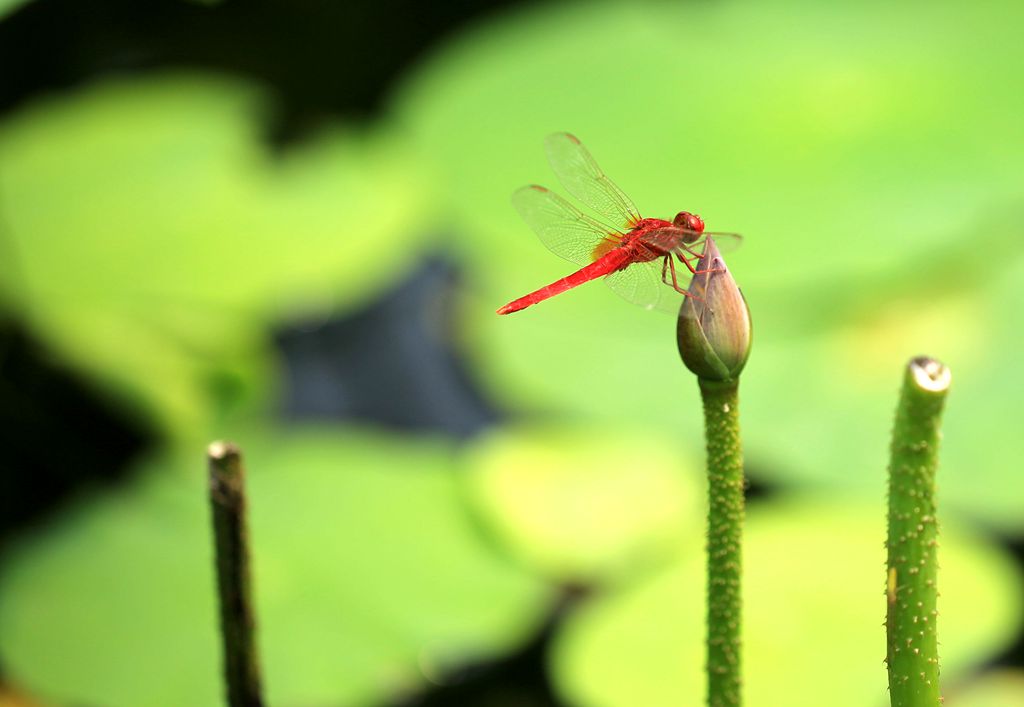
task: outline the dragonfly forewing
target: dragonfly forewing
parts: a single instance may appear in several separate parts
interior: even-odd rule
[[[585,265],[593,261],[595,251],[600,246],[617,244],[625,234],[586,215],[559,195],[541,186],[531,185],[517,190],[512,197],[512,204],[545,245],[557,255],[577,265]]]
[[[627,195],[608,178],[588,151],[576,137],[568,133],[555,133],[545,138],[545,147],[551,167],[563,185],[573,196],[618,227],[629,229],[642,219],[636,207]]]

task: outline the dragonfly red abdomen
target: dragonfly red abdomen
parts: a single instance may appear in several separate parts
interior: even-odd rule
[[[616,247],[594,262],[567,276],[501,307],[496,313],[501,314],[507,314],[516,312],[594,279],[612,274],[633,262],[632,256],[628,249],[623,247]]]

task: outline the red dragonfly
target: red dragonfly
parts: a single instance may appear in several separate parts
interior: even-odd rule
[[[697,273],[690,260],[699,260],[702,253],[699,249],[709,236],[740,240],[737,234],[704,232],[704,221],[696,214],[681,210],[672,221],[641,217],[635,205],[604,173],[579,139],[568,133],[557,133],[546,137],[545,146],[549,161],[560,182],[575,197],[609,221],[610,225],[588,216],[557,194],[537,185],[523,187],[514,193],[512,200],[514,206],[547,247],[557,255],[582,267],[572,274],[509,303],[497,310],[498,314],[514,313],[601,276],[618,295],[645,308],[678,312],[678,294],[688,295],[676,268],[675,260],[687,267],[683,279]]]

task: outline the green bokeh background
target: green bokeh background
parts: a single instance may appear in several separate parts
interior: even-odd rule
[[[1021,638],[1022,576],[1004,541],[1024,538],[1024,439],[1021,435],[1024,253],[1024,6],[1016,1],[828,4],[770,0],[766,2],[562,3],[506,8],[449,34],[403,73],[379,116],[335,121],[281,150],[268,145],[263,128],[274,105],[273,93],[240,78],[199,70],[108,75],[18,106],[0,121],[0,216],[8,255],[0,261],[0,302],[61,361],[93,382],[117,406],[154,424],[161,441],[118,489],[92,493],[20,535],[0,560],[0,663],[9,682],[45,701],[134,707],[219,704],[217,637],[201,454],[207,440],[231,436],[249,455],[258,607],[270,703],[378,705],[423,690],[457,665],[509,654],[539,630],[566,584],[593,590],[557,626],[546,668],[560,701],[586,707],[699,704],[702,630],[702,438],[697,388],[677,359],[671,319],[636,309],[595,283],[509,318],[494,316],[496,306],[567,273],[519,221],[508,200],[514,188],[533,181],[556,187],[540,146],[544,135],[561,129],[577,133],[646,216],[698,211],[712,230],[741,231],[745,241],[728,259],[752,309],[756,341],[741,387],[743,431],[751,479],[774,492],[751,506],[747,554],[747,680],[750,705],[884,705],[882,519],[888,430],[903,363],[914,354],[934,354],[954,370],[939,473],[943,530],[940,640],[950,705],[1024,704],[1020,666],[987,676],[984,664]],[[466,444],[359,424],[284,425],[275,412],[285,384],[270,332],[288,321],[357,313],[402,281],[428,253],[443,253],[462,273],[444,332],[504,421]]]

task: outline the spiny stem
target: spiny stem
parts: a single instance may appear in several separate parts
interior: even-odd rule
[[[215,442],[208,447],[209,493],[212,509],[224,660],[224,669],[230,707],[262,707],[259,663],[254,638],[255,623],[251,597],[250,566],[244,480],[245,474],[239,449],[231,443]]]
[[[709,707],[738,707],[741,703],[741,654],[740,637],[741,615],[741,547],[744,512],[744,478],[738,414],[738,381],[722,383],[699,379],[705,416],[709,502],[708,520],[707,649],[708,703]]]
[[[907,366],[893,431],[889,477],[887,607],[887,661],[891,706],[896,707],[935,707],[941,703],[936,623],[938,525],[936,518],[935,484],[941,416],[950,381],[950,370],[932,358],[914,358]]]

